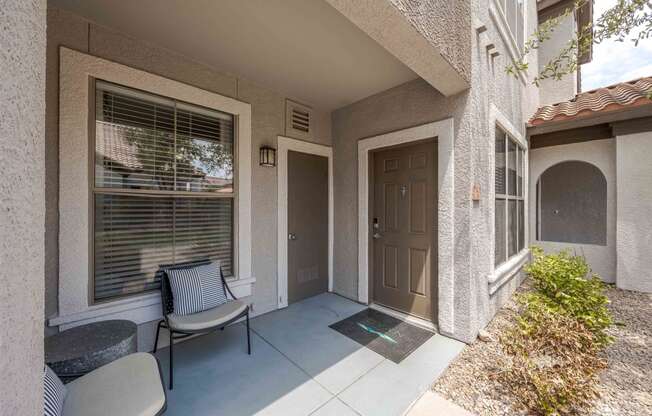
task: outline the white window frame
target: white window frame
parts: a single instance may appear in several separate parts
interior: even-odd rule
[[[91,174],[89,167],[92,159],[89,136],[91,129],[90,111],[95,99],[91,82],[96,78],[235,115],[236,161],[234,223],[234,274],[231,285],[237,296],[249,296],[255,279],[252,274],[251,203],[252,152],[251,147],[251,105],[243,102],[143,71],[66,48],[61,46],[60,51],[59,176],[59,316],[50,320],[50,325],[60,325],[62,329],[97,320],[119,317],[142,323],[160,319],[161,313],[159,293],[149,293],[94,305],[91,301],[90,282],[92,278],[90,240],[94,237],[91,232],[92,209]]]
[[[503,6],[504,0],[492,0],[489,5],[489,14],[495,25],[501,37],[510,56],[510,60],[517,60],[523,58],[527,61],[527,56],[524,57],[521,48],[523,45],[518,45],[518,35],[512,32]],[[527,40],[528,21],[527,17],[528,9],[528,0],[522,0],[523,4],[523,19],[522,26],[519,30],[523,31],[523,40]],[[527,83],[526,71],[518,71],[518,79],[525,85]]]
[[[489,127],[489,134],[491,134],[492,149],[495,149],[495,128],[498,127],[509,135],[524,150],[523,161],[523,183],[522,183],[524,207],[524,229],[523,231],[525,243],[524,248],[501,264],[493,266],[493,270],[487,279],[489,284],[489,291],[492,296],[501,286],[517,274],[529,258],[529,184],[529,146],[527,141],[521,133],[493,103],[490,108]],[[492,212],[492,224],[491,261],[493,265],[495,261],[495,214],[495,203],[496,197],[495,180],[491,180]],[[495,175],[495,164],[496,158],[494,153],[492,160],[492,175]]]

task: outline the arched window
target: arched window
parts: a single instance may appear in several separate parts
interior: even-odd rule
[[[597,167],[589,163],[580,161],[567,161],[555,165],[547,169],[540,177],[537,183],[537,240],[545,241],[587,244],[606,245],[607,185],[605,177]]]

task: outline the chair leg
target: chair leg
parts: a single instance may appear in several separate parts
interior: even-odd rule
[[[173,388],[173,346],[174,342],[173,337],[173,332],[172,330],[168,328],[169,330],[170,341],[169,352],[169,389],[172,390]]]
[[[159,336],[161,327],[164,322],[162,319],[158,324],[157,327],[155,339],[155,342],[153,351],[154,355],[157,351]]]
[[[246,320],[247,338],[247,342],[248,354],[251,355],[251,351],[250,332],[249,317],[249,313],[247,310],[246,316]]]

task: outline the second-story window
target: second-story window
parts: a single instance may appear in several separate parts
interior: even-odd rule
[[[523,45],[525,38],[524,15],[524,4],[525,0],[498,0],[508,24],[509,29],[519,49],[522,50]]]

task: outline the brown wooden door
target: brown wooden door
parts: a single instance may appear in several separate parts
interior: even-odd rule
[[[393,148],[373,153],[373,210],[372,214],[373,256],[373,298],[375,302],[406,313],[430,320],[435,322],[437,302],[436,271],[437,250],[436,239],[437,197],[436,164],[437,159],[435,143],[431,141],[403,147]]]
[[[328,159],[325,157],[289,151],[288,158],[288,304],[293,302],[328,291]]]

